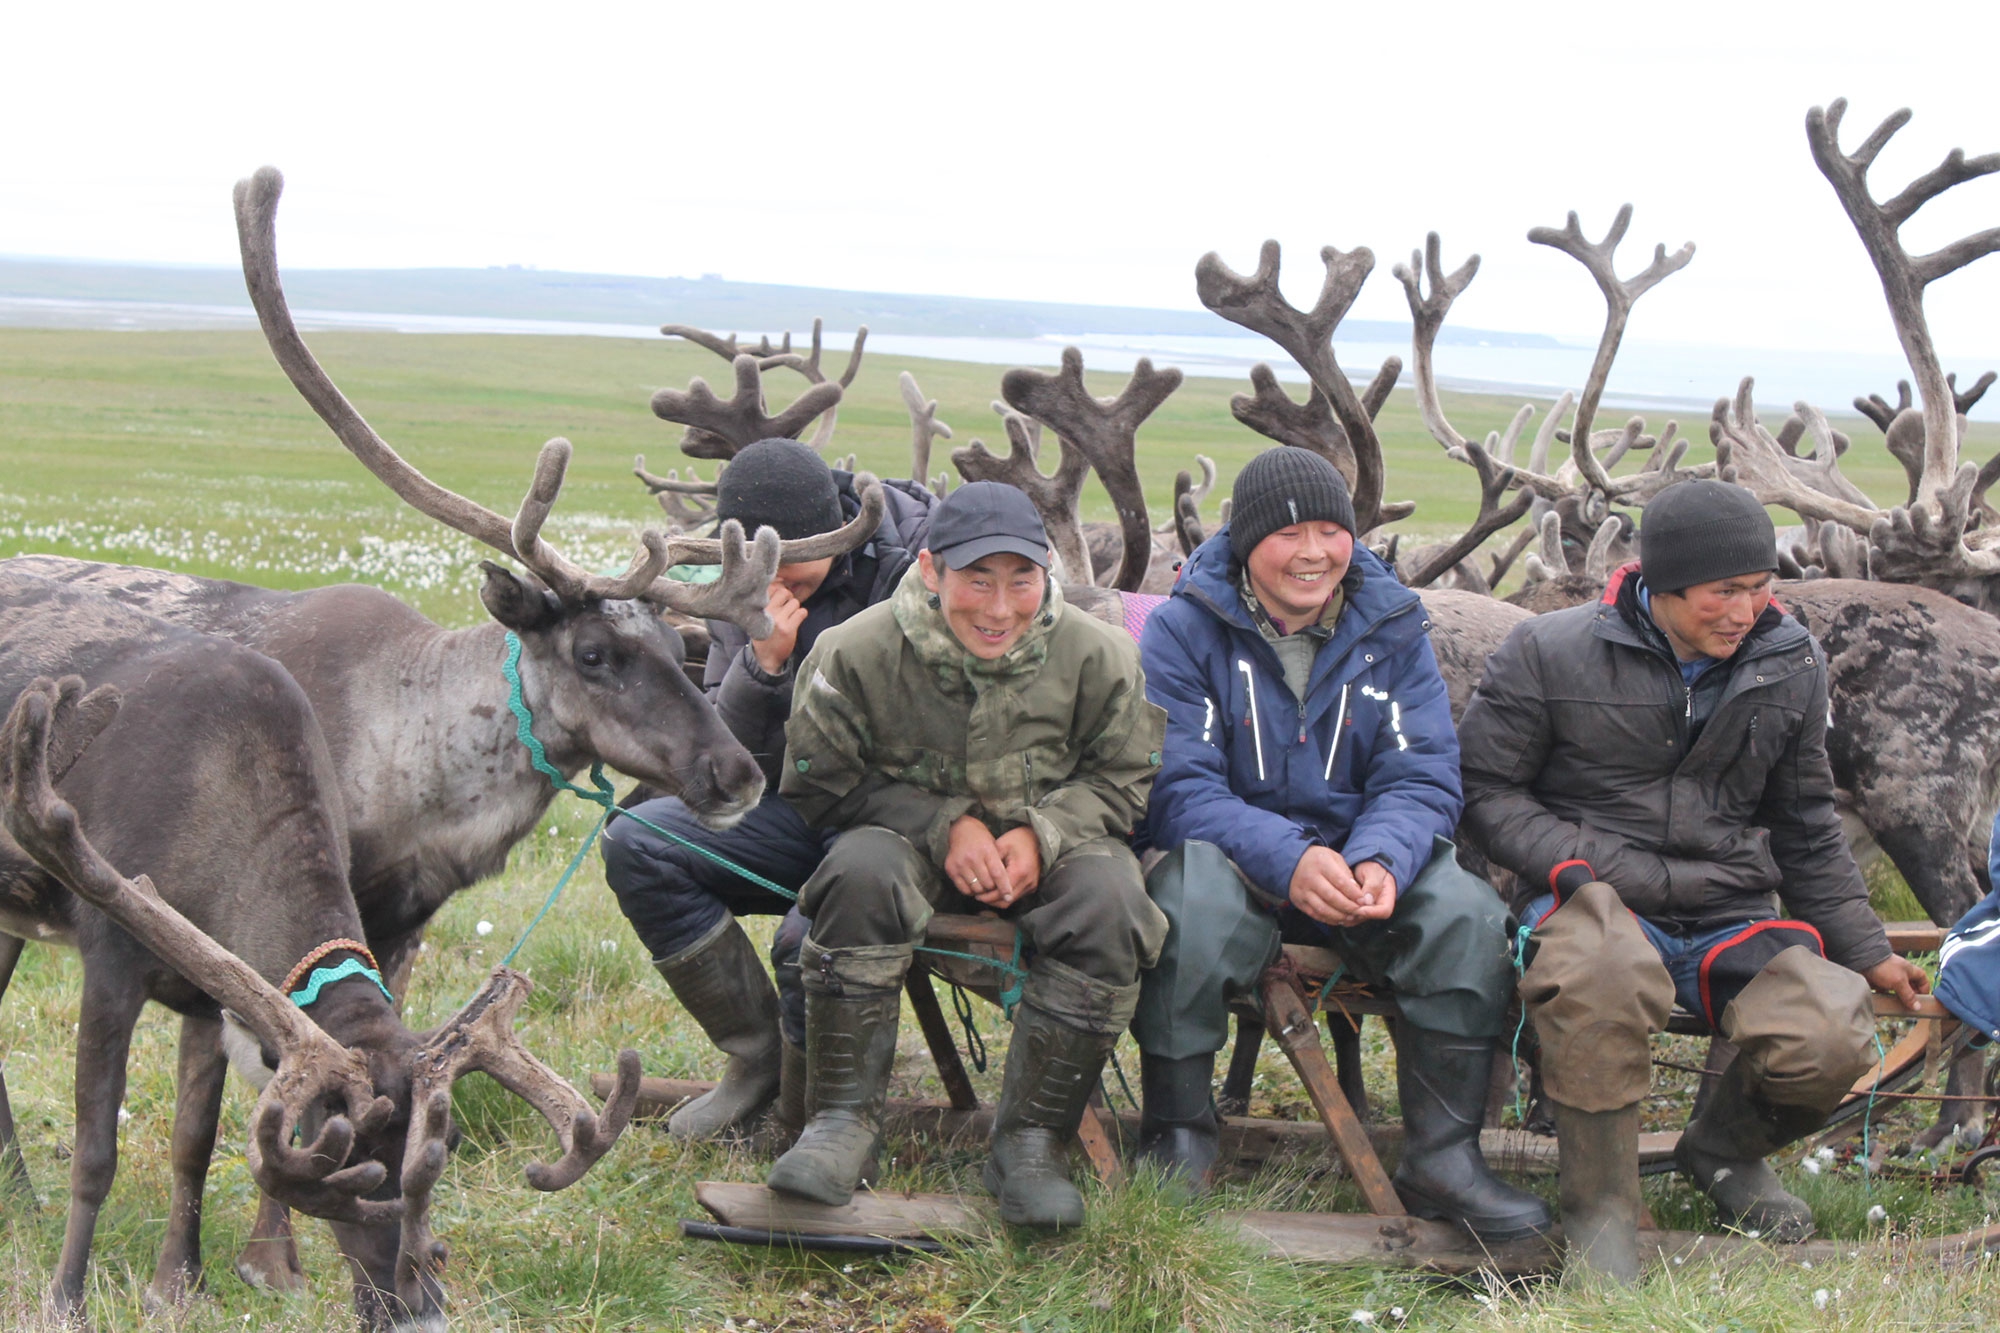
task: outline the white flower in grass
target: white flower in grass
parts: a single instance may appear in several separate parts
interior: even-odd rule
[[[599,947],[601,952],[608,953],[615,953],[619,945],[615,939],[605,939],[600,941]]]
[[[131,1115],[122,1103],[118,1109],[116,1119],[118,1124],[121,1126],[125,1124],[131,1119]]]
[[[1357,1309],[1350,1314],[1348,1322],[1362,1326],[1373,1326],[1376,1317],[1373,1311]]]
[[[1835,1161],[1836,1155],[1834,1150],[1828,1146],[1820,1146],[1813,1155],[1820,1163],[1830,1164]]]
[[[1880,1224],[1887,1221],[1886,1209],[1878,1204],[1871,1207],[1866,1216],[1867,1221],[1872,1224]]]
[[[1817,1158],[1809,1157],[1800,1162],[1802,1167],[1808,1174],[1818,1176],[1822,1170],[1822,1164]]]
[[[495,928],[490,921],[482,920],[475,925],[475,933],[479,936],[484,937],[491,934]]]
[[[1403,1307],[1395,1306],[1390,1309],[1390,1314],[1392,1318],[1400,1323],[1406,1319],[1406,1313]]]
[[[1816,1310],[1825,1310],[1832,1297],[1832,1293],[1827,1289],[1821,1288],[1814,1291],[1812,1301]]]

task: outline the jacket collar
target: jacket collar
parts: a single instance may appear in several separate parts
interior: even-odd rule
[[[1594,628],[1598,636],[1675,660],[1672,649],[1639,601],[1640,563],[1633,560],[1613,571],[1598,605]],[[1775,594],[1740,648],[1724,663],[1729,666],[1801,646],[1810,640],[1809,632],[1783,608]]]

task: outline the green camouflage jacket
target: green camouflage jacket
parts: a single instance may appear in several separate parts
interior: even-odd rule
[[[1066,851],[1098,837],[1128,835],[1143,810],[1160,757],[1166,714],[1146,699],[1135,643],[1123,632],[1083,614],[1068,614],[1056,583],[1030,629],[1004,657],[989,664],[964,652],[913,566],[892,598],[823,633],[797,674],[780,790],[812,825],[837,830],[872,824],[898,831],[941,866],[952,822],[968,813],[980,817],[996,836],[1017,825],[1033,827],[1045,869]]]

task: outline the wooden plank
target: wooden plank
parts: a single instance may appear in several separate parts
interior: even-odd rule
[[[1885,928],[1891,949],[1902,955],[1936,952],[1941,946],[1946,929],[1927,921],[1885,922]]]
[[[989,1231],[994,1224],[989,1201],[980,1203],[950,1195],[858,1190],[849,1204],[836,1207],[777,1193],[760,1184],[702,1181],[695,1188],[699,1205],[727,1225],[798,1235],[852,1235],[940,1239]]]
[[[1273,1212],[1230,1212],[1221,1214],[1251,1246],[1276,1259],[1333,1264],[1366,1264],[1419,1269],[1459,1275],[1489,1269],[1508,1277],[1547,1272],[1560,1269],[1560,1242],[1541,1237],[1501,1245],[1483,1246],[1452,1225],[1409,1217]]]
[[[1934,1020],[1955,1020],[1955,1016],[1932,995],[1918,995],[1915,1008],[1907,1007],[1895,996],[1872,992],[1873,1009],[1876,1016]]]
[[[1126,1174],[1119,1155],[1105,1124],[1110,1117],[1108,1112],[1096,1104],[1087,1105],[1079,1124],[1077,1137],[1099,1181],[1105,1185],[1114,1187],[1124,1182]]]
[[[1233,1116],[1223,1118],[1218,1139],[1222,1162],[1241,1170],[1253,1170],[1277,1156],[1323,1151],[1327,1132],[1318,1121],[1293,1121]],[[885,1126],[889,1131],[920,1135],[947,1142],[978,1143],[991,1135],[992,1108],[961,1111],[940,1100],[895,1098],[885,1103]],[[1558,1166],[1555,1139],[1515,1129],[1487,1129],[1481,1133],[1481,1150],[1494,1169],[1520,1174],[1553,1174]],[[634,1118],[643,1121],[664,1118],[673,1108],[713,1088],[711,1081],[643,1078]],[[1640,1159],[1643,1165],[1669,1161],[1679,1133],[1670,1131],[1640,1135]],[[1364,1127],[1379,1157],[1398,1153],[1403,1139],[1400,1125],[1369,1125]],[[1119,1111],[1104,1128],[1118,1139],[1135,1140],[1138,1130],[1138,1115],[1130,1111]],[[609,1072],[592,1074],[592,1089],[601,1100],[609,1095],[615,1079]]]
[[[1487,1269],[1508,1277],[1557,1271],[1561,1263],[1561,1232],[1500,1245],[1483,1246],[1453,1226],[1408,1217],[1274,1212],[1228,1212],[1221,1214],[1249,1244],[1274,1257],[1303,1262],[1382,1265],[1461,1275]],[[852,1203],[836,1208],[775,1194],[760,1185],[707,1181],[696,1184],[697,1202],[724,1224],[791,1235],[864,1235],[898,1239],[968,1239],[992,1233],[995,1224],[990,1200],[959,1195],[858,1191]],[[1649,1262],[1782,1258],[1786,1263],[1831,1261],[1865,1250],[1950,1261],[2000,1252],[2000,1225],[1921,1241],[1818,1240],[1778,1247],[1741,1237],[1641,1230],[1640,1245]]]
[[[1309,1095],[1337,1149],[1374,1213],[1386,1216],[1401,1216],[1405,1211],[1363,1127],[1342,1094],[1321,1045],[1319,1031],[1291,974],[1274,968],[1266,972],[1262,982],[1266,1026],[1282,1047],[1306,1086]]]
[[[940,1007],[928,964],[919,956],[913,960],[906,977],[905,988],[938,1072],[953,1109],[970,1112],[979,1106],[979,1099],[960,1058],[955,1037]]]

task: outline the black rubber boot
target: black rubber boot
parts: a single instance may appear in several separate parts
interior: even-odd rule
[[[1142,1108],[1135,1164],[1155,1166],[1166,1180],[1182,1184],[1191,1194],[1204,1194],[1210,1186],[1219,1150],[1219,1117],[1212,1093],[1214,1054],[1175,1059],[1142,1053],[1140,1059]]]
[[[779,1090],[781,1058],[777,993],[755,950],[733,916],[726,918],[692,947],[653,963],[685,1010],[695,1019],[714,1045],[730,1057],[719,1085],[674,1112],[668,1122],[668,1133],[683,1139],[709,1139],[746,1127],[771,1105]]]
[[[1495,1043],[1492,1039],[1467,1038],[1419,1028],[1402,1019],[1392,1025],[1398,1060],[1398,1088],[1405,1134],[1401,1159],[1392,1181],[1405,1206],[1418,1217],[1456,1222],[1482,1242],[1514,1241],[1546,1231],[1552,1220],[1541,1199],[1494,1178],[1478,1146]]]
[[[807,1106],[811,1116],[797,1142],[774,1165],[766,1181],[771,1189],[835,1206],[849,1202],[857,1185],[872,1174],[880,1138],[881,1113],[893,1060],[901,1003],[900,978],[912,954],[908,944],[821,952],[809,941],[806,946]],[[894,985],[872,984],[894,978]]]
[[[1638,1160],[1639,1104],[1604,1112],[1586,1112],[1551,1101],[1559,1147],[1559,1194],[1566,1251],[1565,1273],[1587,1280],[1598,1277],[1629,1286],[1638,1282],[1641,1268],[1637,1234],[1641,1205]]]
[[[1815,1109],[1774,1105],[1752,1094],[1744,1060],[1739,1058],[1724,1072],[1702,1112],[1684,1130],[1673,1154],[1679,1170],[1712,1199],[1723,1223],[1780,1243],[1795,1243],[1811,1238],[1816,1226],[1809,1206],[1785,1190],[1764,1157],[1820,1128],[1826,1116]]]
[[[1026,1001],[1016,1011],[1001,1096],[983,1182],[999,1201],[1001,1218],[1009,1224],[1050,1228],[1080,1226],[1084,1219],[1084,1201],[1067,1174],[1068,1142],[1075,1134],[1116,1036],[1070,1028]]]

